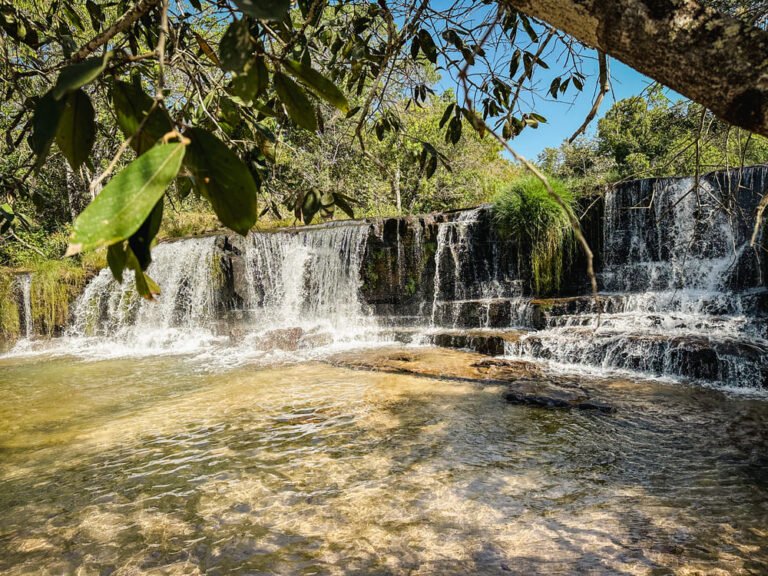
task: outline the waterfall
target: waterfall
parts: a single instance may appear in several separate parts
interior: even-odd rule
[[[34,329],[31,306],[31,294],[32,278],[31,274],[26,273],[15,276],[20,291],[21,301],[21,308],[24,331],[24,338],[28,340],[34,336]]]
[[[149,274],[163,290],[155,303],[139,298],[130,273],[119,285],[107,269],[92,279],[77,302],[67,336],[73,341],[143,349],[146,353],[207,349],[216,342],[241,355],[248,350],[256,352],[318,350],[394,340],[405,342],[452,342],[457,346],[476,338],[497,339],[485,352],[544,362],[556,368],[625,371],[746,387],[768,386],[768,292],[762,273],[766,267],[750,246],[754,209],[768,184],[768,167],[754,168],[690,178],[644,180],[622,184],[607,193],[602,204],[602,241],[592,240],[598,256],[601,314],[582,287],[586,285],[582,264],[567,262],[562,292],[549,299],[531,294],[531,274],[525,247],[497,234],[491,207],[400,219],[342,222],[250,234],[243,238],[230,235],[165,242],[154,248]],[[25,332],[32,335],[28,278],[20,277]]]
[[[522,293],[522,288],[516,272],[500,256],[498,247],[500,242],[491,223],[491,211],[486,205],[478,208],[459,212],[457,218],[437,223],[435,262],[435,272],[433,282],[433,296],[430,321],[433,327],[440,325],[457,326],[460,322],[460,315],[466,307],[481,308],[486,311],[486,318],[494,300],[519,297]]]
[[[336,339],[346,339],[362,333],[374,326],[370,311],[364,308],[359,295],[361,283],[360,273],[369,229],[367,225],[343,225],[270,233],[253,233],[246,241],[245,256],[249,290],[245,306],[251,313],[252,329],[260,331],[288,328],[300,328],[306,331],[328,331]]]
[[[556,308],[547,313],[545,330],[533,332],[509,346],[507,352],[514,357],[545,359],[558,364],[638,371],[657,376],[683,376],[736,386],[757,387],[768,385],[768,333],[764,318],[759,317],[757,305],[761,293],[760,264],[748,244],[751,219],[737,214],[736,206],[730,205],[726,187],[734,185],[735,173],[701,177],[698,189],[694,178],[647,180],[627,184],[609,192],[605,198],[603,270],[600,276],[606,308],[598,326],[593,305],[585,304],[579,309]],[[766,168],[747,170],[746,179],[766,182]]]
[[[219,290],[222,280],[220,258],[215,249],[215,237],[163,243],[152,249],[153,260],[146,273],[161,286],[161,294],[153,301],[143,300],[136,291],[132,272],[127,271],[121,284],[114,279],[109,269],[102,270],[88,285],[76,304],[73,322],[68,331],[68,336],[83,337],[105,337],[148,346],[168,345],[194,337],[212,334],[215,325]]]

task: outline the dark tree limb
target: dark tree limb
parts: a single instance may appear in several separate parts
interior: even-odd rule
[[[729,123],[768,137],[768,32],[704,6],[696,0],[500,0],[531,16],[538,18],[566,32],[585,44],[600,50],[710,109],[716,116]]]
[[[140,18],[156,5],[160,3],[160,0],[140,0],[133,8],[128,11],[118,20],[108,28],[92,39],[82,47],[72,56],[71,61],[76,62],[83,60],[118,34],[127,30]]]

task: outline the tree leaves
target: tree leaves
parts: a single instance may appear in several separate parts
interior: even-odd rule
[[[197,190],[208,199],[221,222],[226,226],[242,235],[246,234],[255,223],[258,215],[257,200],[257,186],[247,167],[227,146],[206,130],[199,128],[191,128],[183,134],[191,140],[185,160],[185,165],[193,175]]]
[[[283,65],[284,69],[290,74],[296,78],[311,90],[319,97],[323,99],[341,111],[346,114],[349,110],[348,102],[345,96],[337,86],[332,82],[307,64],[293,60],[284,60]]]
[[[53,91],[49,91],[39,99],[35,107],[32,120],[32,132],[29,138],[28,142],[32,151],[37,155],[36,166],[39,167],[43,163],[51,145],[56,135],[66,103],[55,99],[53,95]]]
[[[251,53],[253,50],[253,44],[248,23],[245,19],[240,19],[232,22],[223,35],[219,45],[219,55],[222,69],[233,72],[241,73],[250,59]]]
[[[304,92],[296,83],[283,73],[279,72],[275,72],[273,79],[275,89],[281,101],[284,105],[290,118],[299,126],[313,132],[317,130],[317,121],[314,108]]]
[[[56,141],[60,149],[68,161],[73,170],[77,170],[87,159],[93,147],[96,138],[95,113],[89,97],[80,89],[68,95],[61,117],[56,135]]]
[[[185,154],[185,145],[178,143],[157,145],[140,156],[115,176],[77,218],[67,251],[68,255],[111,245],[126,239],[136,232],[148,216],[178,173]]]
[[[418,34],[419,44],[421,49],[429,61],[436,65],[437,62],[437,47],[432,37],[428,31],[424,29],[421,29]]]
[[[90,58],[78,63],[70,65],[62,69],[59,75],[56,83],[52,91],[53,97],[57,100],[62,99],[68,92],[72,92],[90,83],[94,80],[103,72],[112,56],[112,52],[107,52],[101,57]]]
[[[209,60],[217,66],[221,66],[221,62],[215,52],[207,41],[197,32],[193,31],[193,35],[199,47]]]
[[[155,104],[153,99],[133,84],[117,81],[114,85],[112,91],[112,98],[118,124],[125,137],[132,137],[131,144],[132,148],[139,154],[153,147],[157,141],[173,129],[172,122],[166,111]]]
[[[233,79],[229,85],[228,90],[230,94],[240,100],[243,105],[249,105],[267,90],[269,81],[269,73],[263,58],[261,57],[252,57],[246,64],[243,71],[234,75]]]
[[[136,258],[141,269],[145,270],[151,262],[151,255],[150,250],[152,242],[159,231],[163,216],[164,200],[162,196],[156,204],[149,215],[136,232],[129,237],[128,243]]]
[[[272,20],[282,20],[288,13],[290,9],[291,0],[233,0],[234,4],[244,13],[259,19]]]

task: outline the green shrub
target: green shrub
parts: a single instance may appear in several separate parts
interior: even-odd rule
[[[576,243],[567,213],[548,192],[539,179],[533,176],[525,176],[515,180],[494,198],[494,215],[500,235],[516,240],[520,250],[530,248],[530,259],[533,288],[537,294],[545,294],[558,290],[561,284],[564,264],[571,256]],[[575,205],[575,199],[572,193],[561,180],[549,179],[553,189],[572,211]]]

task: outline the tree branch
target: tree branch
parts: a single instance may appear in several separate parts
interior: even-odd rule
[[[133,8],[125,13],[120,19],[107,29],[95,37],[78,50],[71,58],[71,62],[77,62],[83,60],[118,34],[127,30],[141,17],[161,1],[159,0],[141,0]]]
[[[587,45],[597,48],[706,107],[724,121],[768,137],[768,32],[727,15],[719,13],[695,0],[499,0],[560,29]]]
[[[602,51],[598,51],[599,71],[599,92],[590,111],[581,125],[568,140],[568,143],[573,143],[578,136],[583,133],[597,114],[605,96],[610,90],[610,76],[607,58],[606,54]]]

